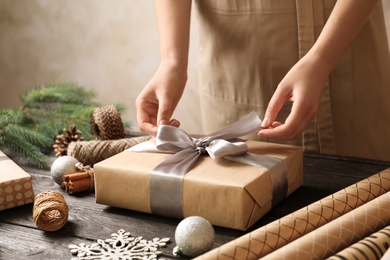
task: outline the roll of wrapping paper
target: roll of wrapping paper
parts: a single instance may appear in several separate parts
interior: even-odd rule
[[[279,249],[267,255],[263,259],[286,259],[290,260],[313,259],[324,259],[357,242],[361,239],[385,227],[390,224],[390,191],[378,197],[336,219],[301,237]]]
[[[264,256],[279,248],[314,230],[364,204],[374,199],[390,190],[390,169],[387,169],[322,199],[266,225],[225,244],[206,253],[198,257],[198,259],[256,259]]]
[[[390,226],[388,226],[354,244],[339,252],[335,255],[328,258],[328,260],[334,260],[355,259],[361,259],[380,260],[384,256],[388,249],[390,244]]]

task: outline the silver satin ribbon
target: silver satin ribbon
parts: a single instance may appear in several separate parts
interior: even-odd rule
[[[176,218],[183,218],[182,208],[183,180],[185,175],[192,167],[201,155],[207,152],[209,156],[217,161],[222,159],[222,158],[258,167],[265,167],[271,172],[272,190],[273,197],[272,204],[274,206],[282,201],[286,197],[288,187],[286,166],[283,159],[272,157],[259,155],[247,152],[248,148],[245,142],[233,142],[226,141],[240,137],[261,129],[261,121],[254,111],[242,119],[215,133],[199,138],[192,138],[184,131],[178,128],[165,125],[160,126],[156,138],[156,148],[161,152],[173,153],[174,154],[162,162],[152,170],[150,182],[150,198],[151,210],[153,214]],[[149,150],[146,148],[132,147],[131,151],[144,151]]]

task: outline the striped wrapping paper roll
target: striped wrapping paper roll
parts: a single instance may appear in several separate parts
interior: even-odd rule
[[[343,250],[339,252],[335,255],[328,258],[328,260],[335,260],[356,259],[379,260],[386,256],[385,255],[389,248],[390,244],[390,226],[387,226],[379,231],[365,238]],[[390,253],[387,257],[387,259],[390,259]]]
[[[361,239],[385,227],[390,224],[390,191],[379,197],[357,208],[334,220],[301,237],[279,249],[267,255],[262,259],[267,260],[274,259],[283,260],[281,259],[291,260],[314,259],[324,259],[355,243]]]
[[[249,259],[258,259],[280,248],[314,230],[376,198],[390,190],[390,168],[374,175],[307,206],[253,231],[202,255],[197,259],[238,259],[242,260]]]

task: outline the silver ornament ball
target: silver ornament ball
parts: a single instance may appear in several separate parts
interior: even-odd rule
[[[195,257],[200,255],[210,250],[214,242],[215,234],[213,227],[208,220],[202,217],[198,216],[190,216],[181,221],[176,228],[175,235],[175,241],[177,246],[174,249],[174,254],[182,254],[191,257]]]
[[[63,180],[64,179],[62,179],[64,175],[76,172],[75,164],[79,162],[78,161],[77,159],[71,156],[63,156],[59,157],[52,163],[50,172],[53,179],[57,184],[61,185]]]

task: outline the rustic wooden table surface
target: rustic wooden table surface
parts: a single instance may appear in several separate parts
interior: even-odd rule
[[[73,257],[68,247],[69,243],[78,245],[82,243],[89,245],[100,239],[109,239],[111,234],[123,229],[128,232],[134,237],[142,236],[144,239],[151,240],[156,237],[162,238],[166,237],[171,238],[171,242],[164,248],[160,248],[164,253],[158,259],[181,259],[171,253],[175,245],[174,236],[176,227],[180,221],[132,211],[96,204],[94,192],[85,192],[74,195],[69,195],[58,185],[52,180],[49,171],[36,169],[25,165],[21,165],[26,171],[32,175],[34,194],[49,190],[56,190],[63,194],[69,207],[69,216],[68,221],[62,229],[54,232],[46,232],[37,228],[32,217],[32,204],[21,206],[0,212],[0,259],[69,259]],[[390,162],[370,161],[355,159],[338,158],[305,154],[304,161],[304,185],[295,192],[281,204],[272,210],[255,224],[248,232],[273,221],[279,218],[374,174],[390,167]],[[216,236],[213,248],[217,247],[242,235],[247,232],[215,227]]]

